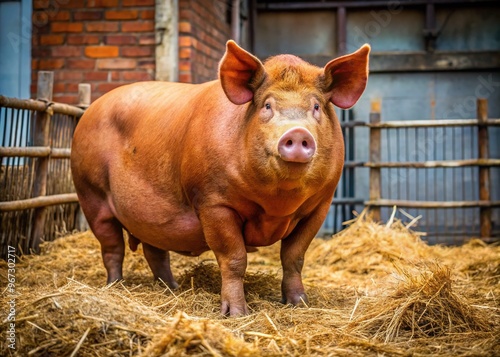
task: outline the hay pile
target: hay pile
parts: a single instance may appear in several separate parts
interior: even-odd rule
[[[251,315],[238,318],[219,317],[220,285],[219,271],[212,253],[206,253],[197,259],[172,254],[172,268],[181,287],[173,292],[164,284],[152,282],[151,273],[141,252],[127,252],[124,267],[125,282],[103,287],[106,278],[97,241],[90,233],[80,233],[46,244],[41,255],[24,257],[16,264],[16,350],[9,349],[4,332],[0,341],[0,354],[7,356],[183,356],[289,356],[320,355],[337,356],[395,355],[484,356],[500,355],[500,247],[474,240],[460,247],[430,247],[400,221],[395,220],[383,225],[363,216],[351,223],[349,228],[330,240],[315,239],[307,255],[303,276],[310,303],[310,307],[294,308],[279,304],[281,272],[278,245],[262,249],[250,255],[245,287]],[[0,302],[3,311],[11,297],[4,290]],[[1,284],[6,285],[6,263],[1,261]],[[7,331],[6,313],[1,313],[2,332]]]

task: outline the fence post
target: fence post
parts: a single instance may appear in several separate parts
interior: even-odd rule
[[[369,134],[370,138],[369,161],[372,163],[380,162],[381,158],[381,128],[370,127]],[[369,196],[370,201],[378,201],[381,197],[381,168],[370,167],[369,176]],[[381,104],[379,99],[371,101],[371,110],[369,118],[370,124],[380,123],[381,119],[380,108]],[[374,206],[370,208],[373,220],[380,221],[380,206]]]
[[[87,83],[80,83],[78,86],[78,106],[83,109],[89,108],[91,101],[91,85]],[[76,223],[75,221],[76,226],[75,228],[79,231],[84,231],[90,228],[80,205],[79,204],[76,216]]]
[[[83,109],[87,109],[91,102],[91,85],[87,83],[80,83],[78,86],[78,102],[79,104],[77,106]]]
[[[489,145],[488,126],[480,124],[487,122],[488,103],[486,98],[477,98],[477,118],[479,122],[478,131],[478,159],[489,159]],[[491,187],[490,180],[490,168],[487,166],[479,166],[479,199],[482,201],[491,201],[490,192]],[[480,237],[484,239],[491,237],[492,230],[491,213],[491,207],[480,207]]]
[[[51,113],[49,109],[43,112],[37,112],[36,117],[33,146],[50,146],[50,125]],[[49,157],[39,157],[36,162],[35,169],[35,175],[33,191],[33,197],[46,196],[49,161]],[[35,208],[33,219],[33,224],[31,234],[31,241],[30,248],[35,252],[39,252],[39,246],[42,240],[46,218],[46,207]],[[38,71],[37,95],[37,99],[48,102],[52,102],[54,72],[46,71]]]

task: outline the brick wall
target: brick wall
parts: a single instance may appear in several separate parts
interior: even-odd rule
[[[55,72],[53,101],[77,104],[78,83],[91,83],[92,91],[92,101],[113,88],[128,83],[144,80],[154,80],[155,58],[154,15],[155,0],[33,0],[32,53],[32,96],[36,97],[37,70],[51,70]]]
[[[196,0],[179,0],[179,82],[199,83],[218,78],[217,77],[218,64],[225,50],[225,43],[230,38],[231,30],[230,24],[227,20],[228,1]]]

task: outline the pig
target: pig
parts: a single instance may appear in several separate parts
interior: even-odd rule
[[[131,249],[142,243],[144,255],[155,278],[164,281],[172,289],[179,287],[170,269],[170,251],[195,256],[210,249],[214,252],[222,279],[220,312],[224,315],[236,316],[249,314],[244,292],[244,280],[247,264],[247,248],[271,245],[280,241],[282,303],[297,305],[308,303],[301,276],[306,250],[319,230],[328,212],[344,164],[344,141],[334,107],[351,108],[365,90],[368,74],[369,44],[352,53],[332,60],[323,68],[312,65],[293,55],[276,55],[263,62],[230,39],[219,65],[219,79],[201,84],[172,83],[156,81],[136,83],[119,87],[97,99],[85,112],[75,130],[71,152],[71,168],[77,195],[92,232],[100,243],[108,283],[121,280],[125,248],[124,229],[128,234]]]

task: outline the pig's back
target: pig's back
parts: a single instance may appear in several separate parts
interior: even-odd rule
[[[179,177],[174,173],[178,170],[183,138],[189,124],[192,109],[197,92],[202,93],[214,85],[210,82],[201,85],[161,82],[142,82],[120,87],[102,96],[91,105],[82,117],[75,131],[72,146],[72,169],[75,186],[101,191],[103,195],[121,201],[126,193],[141,187],[142,182],[147,182],[147,190],[153,194],[163,195],[162,190],[169,190],[168,196],[174,195],[176,199],[181,200],[181,193],[172,191],[172,187],[179,187],[178,183],[172,181]]]

